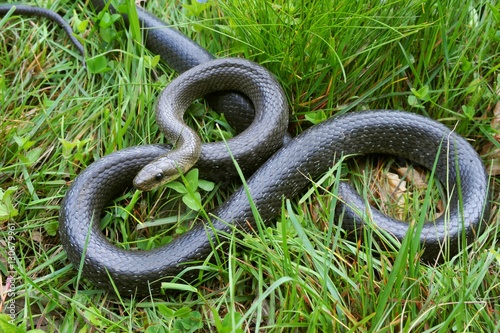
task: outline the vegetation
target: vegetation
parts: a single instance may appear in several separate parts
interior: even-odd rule
[[[405,109],[440,121],[470,140],[485,162],[491,177],[492,213],[484,232],[454,257],[440,265],[421,264],[409,239],[398,245],[391,239],[377,241],[369,237],[373,230],[365,230],[365,242],[344,239],[340,223],[332,214],[339,177],[327,176],[321,180],[320,189],[310,191],[292,202],[286,201],[276,223],[231,240],[230,252],[221,254],[216,276],[206,277],[193,286],[159,297],[131,298],[96,289],[90,282],[79,278],[60,245],[57,234],[59,206],[73,178],[94,161],[114,151],[136,145],[164,141],[154,121],[154,104],[162,88],[177,75],[142,46],[141,35],[134,24],[127,30],[118,16],[94,13],[86,1],[43,0],[36,3],[64,14],[85,46],[87,67],[83,67],[78,53],[56,25],[39,18],[0,18],[0,248],[0,275],[2,282],[0,332],[23,332],[37,329],[50,332],[317,332],[500,332],[500,271],[498,198],[500,97],[500,3],[495,0],[403,0],[219,1],[148,1],[144,6],[220,57],[239,56],[261,63],[276,75],[286,91],[291,106],[290,131],[293,135],[336,114],[376,108]],[[124,247],[150,248],[164,243],[186,230],[197,208],[180,183],[149,194],[126,193],[108,209],[102,225],[111,240]],[[385,190],[392,171],[400,169],[398,160],[372,157],[342,163],[342,175],[383,210],[410,220],[440,211],[439,188],[428,191],[413,179],[394,202],[386,198],[395,189]],[[219,123],[225,129],[224,119],[198,103],[193,107],[192,122],[204,140],[220,139]],[[207,211],[220,204],[232,189],[201,182],[197,191]],[[416,168],[416,174],[425,177],[426,173]],[[16,318],[9,322],[12,307]],[[430,204],[429,212],[420,208]]]

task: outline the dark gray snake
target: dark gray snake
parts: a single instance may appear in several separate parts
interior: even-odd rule
[[[286,120],[282,115],[286,110],[285,97],[273,77],[259,65],[244,60],[224,59],[216,60],[202,48],[145,11],[138,9],[141,23],[148,32],[146,40],[147,47],[160,55],[175,69],[184,73],[171,84],[175,94],[183,85],[182,106],[188,105],[195,98],[214,91],[230,89],[243,91],[253,103],[234,93],[209,95],[216,108],[228,109],[236,117],[245,109],[244,123],[246,127],[254,116],[250,105],[254,104],[257,121],[269,113],[277,117],[273,122],[278,128],[264,133],[267,124],[251,127],[254,138],[267,137],[257,145],[273,147],[260,158],[252,149],[249,155],[240,155],[242,149],[238,137],[231,149],[238,161],[249,172],[259,168],[247,181],[249,194],[263,221],[269,224],[280,212],[284,198],[292,198],[312,184],[311,180],[326,172],[340,157],[355,154],[379,153],[397,155],[432,169],[436,161],[436,176],[450,190],[447,214],[423,225],[420,237],[424,250],[422,258],[427,261],[435,261],[439,256],[445,243],[449,244],[448,249],[452,255],[458,251],[462,233],[470,242],[480,230],[482,220],[489,216],[488,178],[480,158],[467,141],[440,123],[424,117],[406,112],[383,110],[358,112],[332,118],[303,132],[280,149],[281,141],[285,134]],[[240,188],[222,205],[211,212],[212,220],[198,223],[189,231],[165,246],[149,251],[128,251],[119,249],[110,243],[99,228],[99,219],[102,211],[109,202],[132,184],[132,180],[145,165],[171,149],[167,146],[157,145],[147,145],[128,148],[108,155],[95,162],[78,176],[69,189],[61,206],[60,235],[63,246],[73,264],[78,268],[84,254],[83,275],[104,289],[112,289],[111,278],[120,292],[145,294],[159,292],[161,281],[170,281],[182,272],[181,279],[189,282],[195,280],[200,272],[188,263],[198,263],[208,258],[224,233],[232,233],[234,227],[246,231],[256,227],[254,215],[245,188]],[[359,230],[368,216],[378,228],[402,240],[409,229],[409,224],[388,217],[374,209],[367,210],[364,200],[347,183],[340,183],[338,200],[346,203],[337,205],[337,214],[342,215],[343,227],[347,232]],[[196,165],[204,178],[223,180],[235,171],[231,161],[223,161],[228,151],[222,144],[203,144],[200,158]],[[99,9],[104,5],[98,0],[93,0],[94,5]],[[216,85],[227,78],[231,85]]]

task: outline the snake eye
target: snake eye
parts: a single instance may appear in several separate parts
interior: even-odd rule
[[[155,175],[155,179],[158,183],[159,182],[164,178],[164,174],[161,172]]]

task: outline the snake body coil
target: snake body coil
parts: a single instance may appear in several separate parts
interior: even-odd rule
[[[234,174],[234,163],[231,157],[233,155],[245,174],[251,173],[276,151],[282,145],[288,122],[288,108],[285,95],[279,84],[267,70],[251,62],[241,59],[217,59],[197,66],[170,83],[160,96],[157,106],[157,124],[171,142],[176,143],[177,148],[165,156],[156,159],[139,172],[134,181],[134,186],[141,190],[149,190],[156,187],[168,178],[178,175],[178,171],[186,172],[196,161],[199,155],[204,163],[201,168],[217,169],[217,174],[213,179],[223,180]],[[196,133],[183,122],[184,113],[194,100],[212,92],[236,90],[248,97],[251,101],[255,111],[254,119],[248,128],[234,138],[224,141],[208,143],[199,152],[201,143]]]
[[[188,263],[202,261],[209,257],[222,232],[231,233],[233,226],[245,231],[257,227],[248,194],[265,223],[271,222],[280,211],[283,199],[294,197],[311,183],[310,179],[325,173],[342,156],[354,154],[382,153],[400,156],[435,170],[436,175],[449,191],[448,213],[434,221],[424,224],[420,237],[424,250],[423,259],[431,261],[439,257],[444,243],[449,242],[448,250],[452,254],[457,252],[462,233],[470,240],[480,230],[482,219],[488,215],[488,178],[480,158],[467,141],[441,124],[424,117],[404,112],[384,110],[358,112],[332,118],[307,130],[278,150],[286,127],[286,98],[273,77],[257,64],[248,61],[231,59],[216,60],[202,48],[145,11],[138,9],[141,25],[149,31],[146,40],[147,47],[159,54],[176,69],[184,72],[173,82],[169,91],[180,98],[183,107],[202,95],[217,90],[235,89],[249,95],[251,102],[235,93],[211,95],[218,105],[235,117],[241,116],[246,127],[253,118],[253,103],[258,121],[270,115],[266,122],[237,138],[230,148],[241,166],[254,169],[267,160],[248,180],[248,193],[242,186],[222,205],[211,213],[212,219],[196,225],[188,232],[165,246],[149,251],[126,251],[113,246],[100,231],[99,218],[104,207],[115,197],[131,186],[133,179],[144,166],[170,150],[169,146],[151,145],[133,147],[110,154],[95,162],[77,177],[69,189],[61,206],[60,235],[63,246],[73,264],[78,268],[83,257],[83,274],[102,288],[113,289],[110,277],[120,292],[146,294],[160,291],[160,281],[167,281],[182,274],[181,278],[188,281],[196,279],[199,272]],[[373,209],[368,210],[363,199],[347,184],[342,183],[339,188],[339,200],[346,203],[337,207],[337,213],[342,215],[343,227],[348,231],[359,230],[367,220],[401,240],[410,228],[408,224],[388,217]],[[222,144],[207,144],[202,146],[200,158],[196,165],[204,178],[219,180],[235,172],[232,161],[227,159],[227,148]],[[264,157],[258,157],[254,149],[247,155],[240,154],[241,144],[246,145],[246,139],[265,137],[257,146],[271,146]],[[163,109],[167,96],[161,96],[159,109]],[[95,6],[102,9],[103,3],[99,0],[92,0]],[[278,151],[268,159],[273,150]],[[180,90],[185,83],[187,88]],[[270,125],[279,129],[270,129]]]
[[[309,176],[314,178],[327,171],[341,154],[387,153],[404,157],[431,168],[437,155],[436,175],[444,183],[454,189],[450,199],[450,216],[424,225],[421,236],[422,243],[425,248],[424,259],[431,260],[437,257],[444,242],[449,239],[451,243],[450,251],[456,252],[462,230],[471,238],[477,232],[487,201],[487,178],[481,161],[476,153],[465,140],[442,125],[425,117],[403,112],[378,110],[374,111],[360,112],[333,118],[304,132],[282,148],[254,173],[247,183],[252,200],[264,222],[270,222],[280,212],[283,198],[292,198],[310,184]],[[121,293],[148,293],[149,289],[156,293],[159,289],[159,280],[169,280],[187,268],[181,279],[189,281],[197,277],[198,271],[189,269],[186,263],[203,261],[209,256],[217,242],[214,231],[231,232],[233,225],[244,230],[256,228],[254,216],[245,189],[241,188],[232,195],[230,199],[212,213],[215,217],[204,223],[199,223],[190,231],[163,247],[150,251],[137,252],[118,249],[109,242],[99,229],[99,216],[106,203],[130,185],[133,178],[141,168],[159,155],[168,151],[168,147],[153,145],[133,147],[105,156],[85,170],[75,181],[67,194],[61,210],[60,231],[62,240],[69,258],[77,267],[85,251],[84,275],[103,288],[111,289],[108,273]],[[357,214],[366,210],[364,201],[345,183],[339,189],[339,195],[348,204],[343,206],[343,226],[348,230],[360,228],[364,217]],[[389,218],[372,209],[373,220],[376,225],[400,239],[405,236],[409,225]],[[461,192],[463,210],[459,209],[458,192]],[[206,177],[211,171],[203,168]]]

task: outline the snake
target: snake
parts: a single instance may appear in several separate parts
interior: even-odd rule
[[[439,122],[423,116],[399,110],[367,110],[335,116],[306,130],[283,145],[283,138],[286,134],[288,111],[286,95],[275,77],[259,64],[244,59],[230,58],[216,59],[200,46],[147,11],[137,7],[140,24],[146,31],[146,46],[180,73],[160,95],[157,108],[157,117],[161,127],[170,121],[160,115],[166,108],[177,114],[175,124],[183,126],[182,114],[195,99],[205,96],[224,112],[228,110],[241,126],[241,133],[226,143],[202,143],[199,149],[191,147],[192,131],[186,129],[186,137],[171,145],[152,144],[135,146],[116,151],[97,160],[79,174],[68,189],[61,205],[59,233],[62,245],[71,263],[99,288],[127,294],[144,295],[162,293],[161,283],[171,281],[196,282],[204,268],[198,264],[211,260],[215,248],[226,249],[225,235],[233,235],[237,229],[243,233],[255,231],[258,223],[271,224],[281,212],[284,200],[296,197],[345,156],[370,154],[388,154],[401,157],[431,170],[448,191],[446,213],[434,220],[423,223],[417,237],[421,244],[421,260],[434,263],[446,256],[458,253],[465,239],[471,243],[482,230],[489,214],[488,176],[480,157],[466,139]],[[195,224],[190,230],[163,246],[147,251],[124,250],[112,244],[100,230],[100,217],[106,206],[115,198],[134,185],[140,186],[143,182],[140,172],[145,170],[150,181],[162,183],[165,178],[161,166],[146,167],[172,153],[185,144],[198,156],[190,163],[200,170],[200,177],[220,182],[239,174],[235,164],[241,167],[244,174],[250,174],[243,185],[222,204],[210,212],[207,218]],[[416,232],[412,224],[389,217],[371,206],[346,182],[339,182],[335,212],[346,234],[362,234],[362,229],[369,225],[401,241],[411,232]],[[252,147],[247,154],[242,151],[252,144],[247,139],[269,148],[261,158]],[[92,0],[95,9],[102,9],[106,5],[100,0]],[[183,136],[177,132],[172,138]],[[145,184],[145,188],[156,185]]]

